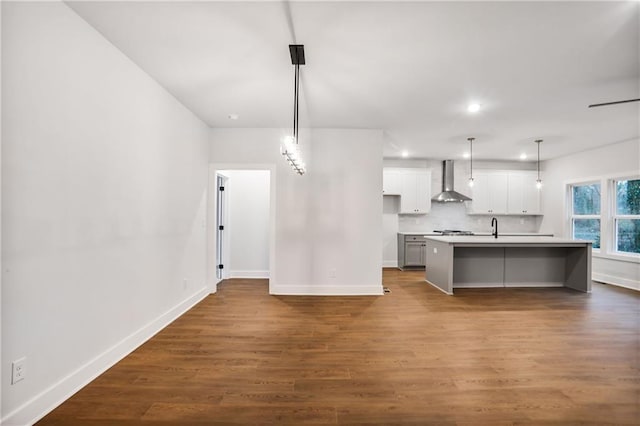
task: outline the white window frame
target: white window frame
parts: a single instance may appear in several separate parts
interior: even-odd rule
[[[604,237],[603,228],[603,208],[605,204],[604,201],[603,186],[601,180],[589,180],[587,181],[574,182],[568,185],[569,192],[568,196],[569,206],[569,230],[570,238],[574,240],[574,219],[598,219],[600,223],[600,247],[598,248],[592,247],[592,251],[599,254],[602,250]],[[600,185],[600,215],[579,215],[574,213],[574,187],[593,185],[595,184]]]
[[[629,176],[624,176],[612,178],[608,182],[610,198],[609,203],[611,221],[608,227],[610,230],[610,241],[611,241],[609,253],[618,256],[628,257],[632,259],[640,259],[640,253],[634,253],[619,251],[618,248],[618,236],[617,229],[618,231],[617,223],[619,219],[633,219],[640,220],[640,215],[619,215],[617,212],[617,192],[616,183],[620,181],[635,180],[640,180],[640,176],[636,175]]]

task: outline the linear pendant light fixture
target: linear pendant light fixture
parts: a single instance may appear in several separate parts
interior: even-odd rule
[[[305,65],[304,45],[289,45],[291,60],[295,68],[294,77],[294,99],[293,136],[289,136],[285,137],[284,144],[281,148],[281,154],[284,156],[295,172],[302,176],[306,171],[306,166],[302,159],[299,147],[299,95],[300,65]]]
[[[534,141],[537,145],[537,173],[536,188],[541,190],[542,186],[542,181],[540,177],[540,144],[544,141],[540,139]]]
[[[470,137],[466,139],[469,141],[470,161],[470,177],[468,180],[468,185],[469,187],[473,187],[474,185],[473,170],[473,153],[472,149],[473,142],[476,138]]]

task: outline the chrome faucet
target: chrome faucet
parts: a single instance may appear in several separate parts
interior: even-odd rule
[[[493,217],[491,221],[492,231],[492,236],[497,239],[498,237],[498,222],[497,218]]]

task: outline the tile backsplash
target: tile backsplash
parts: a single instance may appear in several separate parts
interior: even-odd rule
[[[467,230],[477,232],[491,232],[491,215],[468,215],[466,207],[464,203],[437,203],[433,202],[431,206],[431,210],[429,214],[425,215],[398,215],[398,232],[421,232],[446,229],[454,229]],[[539,216],[497,216],[499,223],[499,228],[501,232],[538,232],[540,223]],[[385,213],[391,213],[388,209]]]

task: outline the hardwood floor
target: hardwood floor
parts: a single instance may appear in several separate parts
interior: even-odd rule
[[[449,297],[423,282],[423,272],[384,271],[383,280],[392,293],[377,297],[270,297],[266,280],[229,280],[220,284],[217,291],[45,417],[38,425],[115,425],[316,424],[427,424],[490,425],[640,424],[640,293],[595,283],[591,295],[564,289],[464,289]]]

